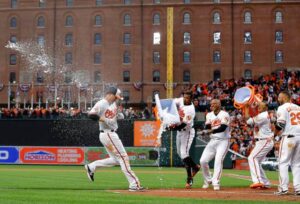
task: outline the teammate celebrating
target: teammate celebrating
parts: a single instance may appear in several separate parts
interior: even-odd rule
[[[187,174],[187,177],[186,188],[191,188],[193,184],[193,178],[200,169],[200,166],[196,164],[195,163],[190,156],[189,153],[190,148],[192,143],[195,136],[195,130],[193,127],[195,115],[195,108],[192,102],[192,92],[190,91],[185,91],[183,97],[175,99],[176,105],[178,106],[181,123],[172,128],[173,130],[177,130],[176,143],[177,148],[177,152],[179,156],[182,160],[185,166]]]
[[[229,114],[221,109],[221,105],[220,100],[214,98],[211,102],[211,111],[206,115],[205,130],[199,133],[202,134],[210,134],[211,139],[205,148],[200,159],[200,164],[202,168],[202,171],[204,179],[204,184],[202,188],[208,188],[211,183],[213,186],[214,190],[220,190],[220,180],[222,172],[223,165],[223,161],[225,157],[229,147],[230,143],[229,141],[230,137],[229,128],[230,118]],[[215,157],[214,168],[214,172],[212,178],[209,171],[209,167],[208,163]]]
[[[268,113],[266,104],[261,101],[258,105],[258,112],[259,114],[254,117],[250,117],[249,112],[249,107],[248,103],[245,107],[245,112],[244,116],[247,121],[247,124],[254,127],[254,137],[256,142],[255,146],[248,158],[248,161],[253,184],[250,185],[250,188],[259,188],[263,189],[266,188],[270,188],[271,184],[267,178],[263,169],[261,163],[265,158],[267,154],[271,151],[274,145],[273,139],[272,139],[274,135],[271,128],[271,121]]]
[[[300,195],[300,108],[298,105],[291,103],[291,96],[288,92],[284,91],[279,94],[278,99],[279,105],[277,112],[277,119],[275,135],[279,135],[277,133],[281,132],[281,140],[279,154],[279,185],[278,192],[275,192],[276,195],[283,195],[288,194],[288,188],[289,180],[288,169],[290,164],[293,176],[293,183],[295,195]]]
[[[139,180],[135,174],[131,169],[129,162],[129,158],[122,143],[117,134],[116,131],[118,127],[117,123],[117,119],[121,119],[124,118],[123,114],[119,113],[117,109],[116,100],[122,99],[120,95],[121,91],[115,87],[111,87],[107,90],[105,98],[96,103],[92,109],[88,114],[90,118],[95,120],[99,120],[100,136],[100,141],[104,146],[109,155],[109,158],[94,161],[94,162],[85,165],[85,170],[86,168],[88,178],[92,181],[94,181],[94,173],[98,167],[110,167],[119,164],[121,168],[129,183],[129,191],[143,191],[144,189],[140,184]]]

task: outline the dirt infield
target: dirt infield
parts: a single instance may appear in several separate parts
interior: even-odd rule
[[[296,196],[291,193],[289,195],[279,196],[274,195],[276,188],[269,189],[263,190],[257,190],[242,188],[228,188],[224,187],[219,191],[215,191],[212,189],[172,189],[155,189],[153,190],[149,189],[143,192],[130,192],[122,190],[118,190],[112,191],[116,193],[127,194],[136,194],[150,196],[172,197],[172,198],[176,197],[185,198],[209,199],[220,200],[242,200],[265,201],[291,201],[300,202],[300,196]]]

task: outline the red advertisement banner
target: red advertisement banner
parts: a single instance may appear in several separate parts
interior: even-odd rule
[[[20,149],[20,163],[29,164],[83,164],[84,160],[84,150],[83,148],[61,147],[23,147],[21,148]]]

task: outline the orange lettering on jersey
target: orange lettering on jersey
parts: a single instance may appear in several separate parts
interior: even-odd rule
[[[216,119],[212,121],[211,126],[213,127],[221,125],[221,120],[217,119]]]
[[[179,109],[179,116],[181,121],[182,121],[185,115],[184,110],[183,109]]]
[[[117,109],[113,110],[114,111],[107,109],[105,112],[105,117],[111,119],[115,117],[117,112]]]

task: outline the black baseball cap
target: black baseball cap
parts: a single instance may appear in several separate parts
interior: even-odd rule
[[[106,92],[106,94],[111,94],[115,95],[118,99],[123,100],[123,98],[121,96],[121,90],[117,88],[112,86],[113,87],[109,87]]]

